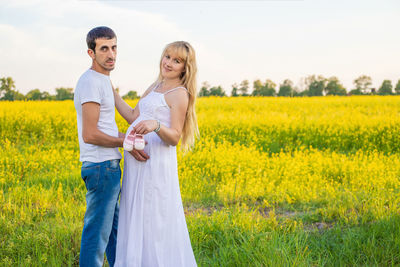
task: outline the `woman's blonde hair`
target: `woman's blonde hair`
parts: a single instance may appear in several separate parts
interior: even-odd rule
[[[163,78],[161,74],[162,62],[165,55],[169,52],[173,52],[184,62],[185,66],[180,78],[182,86],[183,86],[188,90],[189,96],[189,101],[185,120],[184,125],[182,130],[181,149],[186,151],[191,149],[193,146],[196,138],[199,134],[195,109],[195,104],[197,92],[197,83],[196,79],[197,73],[197,66],[196,61],[195,52],[193,48],[188,42],[182,41],[177,41],[167,45],[164,50],[161,57],[160,64],[160,73],[158,77],[158,83],[162,82]]]

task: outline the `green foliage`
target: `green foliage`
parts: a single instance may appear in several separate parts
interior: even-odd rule
[[[293,96],[294,92],[293,86],[293,82],[291,80],[287,79],[280,85],[279,89],[278,96]]]
[[[248,96],[249,85],[249,81],[248,80],[244,80],[240,83],[239,92],[240,90],[240,95],[243,96]]]
[[[209,96],[226,96],[226,94],[222,87],[220,86],[214,86],[209,89]]]
[[[207,82],[203,82],[202,86],[200,89],[199,93],[199,97],[212,96],[226,96],[226,94],[222,87],[220,86],[214,86],[210,88],[210,86]]]
[[[66,88],[60,87],[55,89],[56,90],[56,94],[55,99],[58,100],[70,100],[74,99],[73,88]]]
[[[231,96],[235,97],[238,96],[248,96],[249,84],[248,80],[244,80],[239,84],[241,85],[233,84],[232,87]]]
[[[236,97],[239,96],[238,91],[238,86],[237,84],[233,84],[232,87],[231,95],[232,97]]]
[[[330,77],[328,80],[328,82],[324,90],[327,96],[328,95],[345,95],[347,94],[346,90],[343,86],[339,81],[337,77]]]
[[[1,85],[0,88],[0,96],[4,96],[2,95],[6,93],[6,92],[11,91],[14,89],[15,89],[15,84],[14,80],[10,77],[2,77],[4,78],[0,78]]]
[[[47,91],[43,91],[41,96],[42,98],[42,100],[55,100],[55,96],[54,95],[50,95]]]
[[[372,81],[371,77],[364,75],[361,76],[354,80],[355,88],[356,86],[355,91],[351,90],[355,93],[352,94],[358,94],[360,91],[360,94],[367,94],[371,92],[371,89]]]
[[[384,80],[381,86],[378,91],[378,94],[381,95],[392,95],[393,93],[393,89],[392,91],[393,87],[392,84],[390,80]]]
[[[210,86],[207,82],[203,82],[202,87],[200,89],[199,93],[199,97],[203,97],[210,96],[210,92],[209,90]]]
[[[1,100],[13,101],[18,100],[55,100],[56,98],[57,97],[51,95],[47,92],[42,92],[38,89],[34,89],[30,91],[25,95],[16,90],[14,90],[15,88],[15,83],[11,77],[5,77],[0,79],[1,85],[0,90],[0,94]],[[71,99],[70,96],[69,98],[65,98],[67,99]],[[73,99],[73,95],[72,93],[72,97]]]
[[[324,77],[320,75],[317,78],[315,75],[311,75],[306,78],[306,84],[308,87],[307,92],[308,90],[308,96],[322,96],[325,88],[326,81],[327,81]]]
[[[276,92],[275,90],[276,86],[276,84],[275,83],[268,79],[265,83],[263,83],[259,80],[254,81],[253,86],[253,90],[252,95],[255,96],[275,96]]]
[[[127,94],[122,97],[123,99],[127,100],[131,100],[139,98],[139,97],[136,91],[129,91]]]
[[[399,79],[394,90],[395,90],[395,92],[398,96],[400,93],[400,79]]]
[[[359,89],[352,89],[349,93],[349,95],[363,95],[362,91]]]
[[[48,92],[42,92],[38,89],[34,89],[30,91],[25,95],[26,100],[54,100],[55,97],[50,95]]]
[[[11,101],[18,100],[24,100],[24,95],[20,93],[16,90],[14,90],[15,88],[15,83],[11,77],[5,77],[0,79],[1,85],[0,90],[0,94],[1,100]]]
[[[284,80],[279,86],[279,92],[276,94],[276,85],[272,80],[267,80],[263,84],[260,79],[253,82],[253,87],[252,96],[290,96],[294,97],[313,96],[334,95],[346,95],[347,91],[340,82],[337,77],[331,77],[327,79],[322,76],[311,75],[305,78],[306,89],[300,92],[293,86],[293,82],[288,79]],[[0,79],[1,84],[0,91],[0,100],[6,100],[10,101],[19,100],[73,100],[73,88],[66,88],[62,87],[56,88],[56,95],[51,95],[47,92],[42,92],[38,89],[34,89],[30,91],[24,96],[15,89],[15,83],[11,77],[5,77]],[[388,95],[393,94],[393,87],[390,80],[384,80],[381,86],[376,93],[375,89],[370,87],[372,83],[369,76],[363,75],[354,80],[355,88],[350,91],[348,95],[365,95],[377,93],[381,95]],[[211,86],[207,82],[203,82],[198,94],[199,97],[210,96],[226,96],[226,93],[221,86]],[[231,96],[235,97],[240,96],[249,96],[249,80],[244,80],[239,84],[232,84]],[[139,98],[137,91],[130,91],[122,98],[126,100],[131,100]],[[394,89],[395,94],[400,94],[400,79]],[[119,88],[115,89],[119,92]]]
[[[34,89],[30,91],[26,94],[27,101],[28,100],[42,100],[42,92],[38,89]]]
[[[24,100],[25,96],[17,91],[15,90],[9,90],[8,92],[7,90],[2,98],[2,100],[11,101],[20,100]]]
[[[295,90],[293,94],[295,97],[302,97],[309,96],[309,90],[305,89],[307,90],[301,91],[300,92]]]

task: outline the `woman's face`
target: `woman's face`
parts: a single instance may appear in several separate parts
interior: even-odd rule
[[[164,56],[161,63],[161,74],[164,79],[180,79],[181,75],[184,70],[185,65],[183,60],[177,56],[177,54],[170,51],[167,51]]]

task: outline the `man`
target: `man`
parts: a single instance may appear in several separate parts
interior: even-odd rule
[[[92,60],[92,66],[80,78],[75,89],[74,98],[74,103],[77,114],[78,136],[80,148],[80,160],[82,164],[81,175],[87,189],[86,200],[87,204],[82,235],[80,255],[80,266],[102,266],[105,252],[110,266],[114,266],[118,222],[120,183],[121,172],[119,164],[121,157],[117,147],[123,147],[124,134],[119,133],[115,120],[115,108],[113,91],[109,75],[115,65],[117,50],[117,42],[115,33],[109,27],[98,27],[91,30],[87,35],[88,53]],[[131,153],[138,153],[137,150]]]

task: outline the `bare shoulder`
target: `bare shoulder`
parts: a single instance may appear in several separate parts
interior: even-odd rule
[[[189,94],[187,90],[185,88],[181,87],[173,91],[172,91],[165,95],[165,99],[167,103],[170,108],[185,108],[186,110],[189,100]]]

